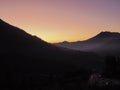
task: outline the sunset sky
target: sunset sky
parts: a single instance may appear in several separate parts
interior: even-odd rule
[[[84,40],[89,38],[97,34],[102,31],[107,31],[120,32],[120,0],[0,0],[0,18],[9,23],[23,29],[27,32],[33,35],[35,35],[48,42],[54,43],[53,42],[71,41]]]

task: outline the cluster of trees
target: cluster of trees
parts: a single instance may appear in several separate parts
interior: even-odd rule
[[[13,64],[5,63],[1,62],[0,67],[1,74],[0,75],[0,88],[4,88],[10,90],[8,89],[17,90],[51,90],[81,90],[79,89],[88,90],[102,90],[106,88],[111,88],[110,90],[113,90],[116,87],[112,86],[114,88],[112,89],[111,86],[104,87],[100,87],[94,86],[90,87],[88,82],[90,77],[94,72],[93,72],[89,70],[84,69],[68,72],[63,72],[61,75],[59,72],[59,74],[47,72],[48,73],[36,72],[28,71],[23,69],[19,66],[15,64]],[[111,56],[106,56],[105,63],[105,68],[103,74],[104,77],[113,79],[112,78],[120,80],[120,59],[119,57]]]
[[[120,58],[116,56],[106,56],[105,63],[105,68],[104,75],[109,78],[111,78],[120,79]]]
[[[67,90],[65,89],[74,90],[74,89],[78,90],[82,88],[87,87],[85,86],[89,78],[89,74],[90,74],[88,71],[84,70],[72,72],[66,72],[63,74],[62,75],[56,74],[45,73],[45,74],[37,72],[12,72],[8,70],[3,72],[2,71],[3,75],[1,75],[0,88],[16,90],[22,90],[20,89],[25,90]]]
[[[113,56],[109,55],[105,57],[105,67],[102,73],[97,73],[97,74],[102,76],[98,77],[98,81],[96,81],[97,82],[93,85],[89,87],[89,90],[119,90],[120,88],[120,57],[118,56]],[[104,85],[98,85],[98,83],[99,81],[99,84],[103,84],[104,81]],[[95,73],[94,71],[92,74]]]

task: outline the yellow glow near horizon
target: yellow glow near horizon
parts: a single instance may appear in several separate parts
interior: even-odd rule
[[[81,41],[86,40],[98,34],[99,33],[95,31],[93,32],[83,33],[85,32],[81,33],[83,32],[81,31],[77,33],[75,32],[78,28],[74,27],[76,28],[71,28],[70,30],[72,31],[66,31],[69,29],[65,28],[56,28],[54,27],[50,28],[50,27],[48,28],[40,26],[38,22],[38,24],[34,23],[36,24],[29,23],[25,24],[27,23],[25,21],[17,22],[12,19],[8,18],[8,19],[1,18],[10,24],[14,26],[18,27],[24,30],[28,33],[32,35],[34,35],[45,41],[50,43],[54,43],[66,41],[71,42],[77,41]],[[80,28],[84,31],[83,29],[86,29],[84,28],[82,29],[83,28]],[[76,33],[77,34],[74,34],[72,33]],[[59,34],[58,32],[59,30]],[[8,20],[10,21],[7,21]],[[90,27],[89,28],[90,30]],[[60,30],[61,29],[63,30]]]
[[[85,40],[94,36],[102,31],[107,31],[120,32],[120,17],[119,19],[120,13],[120,1],[116,0],[106,0],[18,0],[0,0],[0,18],[11,24],[20,28],[33,35],[35,35],[48,42],[52,43],[56,42],[69,41],[71,41],[69,42],[81,40],[79,41]]]

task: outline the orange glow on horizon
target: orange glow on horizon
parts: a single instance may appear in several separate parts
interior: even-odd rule
[[[120,1],[116,0],[110,0],[109,2],[106,0],[18,0],[20,1],[14,0],[0,0],[0,18],[11,24],[20,28],[33,35],[35,35],[48,42],[52,43],[66,41],[72,42],[75,41],[80,41],[88,39],[96,35],[102,31],[107,31],[120,32],[120,17],[119,19],[120,13]]]

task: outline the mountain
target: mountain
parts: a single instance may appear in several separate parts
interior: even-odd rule
[[[2,89],[9,90],[24,90],[32,88],[37,89],[48,90],[50,90],[45,88],[52,88],[56,87],[55,83],[59,83],[59,85],[63,85],[63,83],[67,83],[65,81],[70,78],[70,79],[73,78],[73,75],[76,75],[80,77],[80,81],[84,80],[84,81],[88,80],[90,73],[91,70],[95,70],[99,71],[103,70],[104,66],[104,58],[101,57],[93,53],[86,52],[73,50],[68,49],[59,47],[46,42],[39,38],[35,36],[29,34],[23,30],[17,27],[11,25],[2,20],[0,20],[0,74],[0,88]]]
[[[0,20],[0,43],[1,41],[0,48],[0,55],[1,59],[0,62],[3,66],[2,68],[13,70],[28,72],[34,72],[49,73],[60,73],[72,71],[82,68],[95,69],[101,69],[103,66],[103,61],[101,60],[102,58],[93,53],[77,51],[58,47],[54,45],[50,44],[35,36],[33,36],[27,33],[23,30],[9,24],[2,20]],[[5,67],[10,67],[8,68]],[[6,65],[3,65],[4,64]]]
[[[106,32],[102,32],[97,35],[94,37],[84,41],[79,41],[70,43],[68,42],[57,43],[56,45],[62,47],[68,48],[70,49],[84,51],[88,52],[92,52],[102,55],[115,55],[120,56],[120,33],[114,32],[104,31]]]

